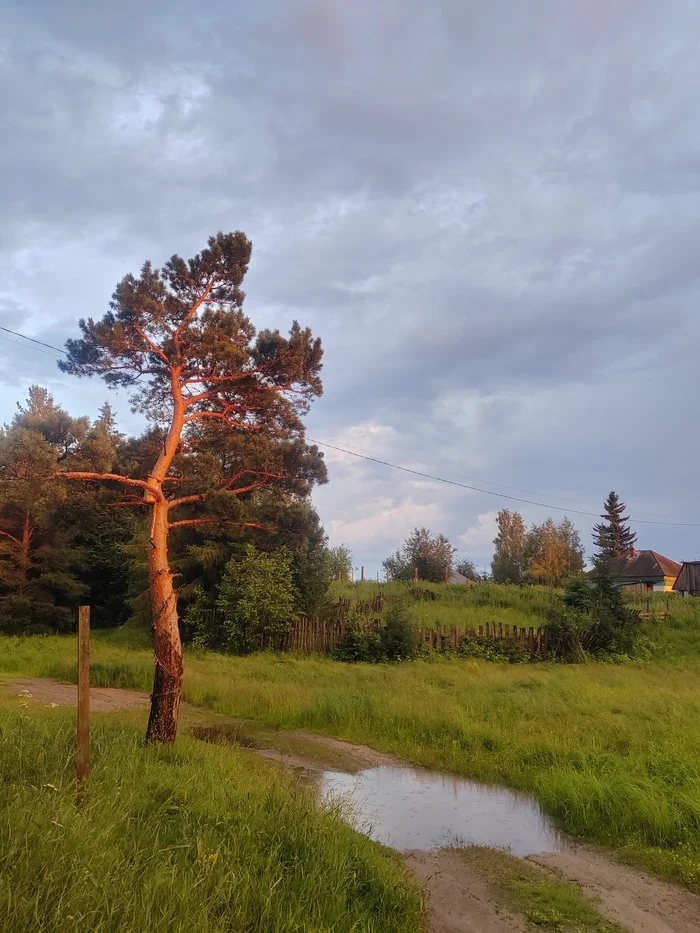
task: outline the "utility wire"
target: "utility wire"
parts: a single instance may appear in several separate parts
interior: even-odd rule
[[[438,482],[507,500],[596,518],[602,517],[596,512],[572,509],[513,496],[477,487],[406,467],[363,454],[326,442],[309,438],[312,443],[372,462]],[[0,330],[12,334],[37,345],[30,348],[49,355],[56,355],[48,352],[49,350],[64,356],[66,351],[52,345],[0,325]],[[700,522],[683,522],[655,521],[640,519],[629,519],[633,523],[682,527],[700,527]],[[524,492],[519,488],[493,482],[480,480],[489,484]],[[21,346],[27,345],[0,335],[0,339]],[[576,501],[566,500],[562,497],[540,494],[547,498],[557,499],[561,501]]]
[[[366,456],[336,445],[309,438],[310,442],[368,461],[392,468],[406,473],[449,485],[474,491],[499,498],[556,510],[567,513],[583,515],[596,518],[600,517],[599,513],[562,507],[513,496],[477,487],[399,465],[374,457]],[[639,524],[664,525],[680,527],[700,527],[700,522],[685,523],[636,519],[630,519],[630,521]]]
[[[46,355],[49,355],[56,359],[61,358],[55,353],[37,346],[28,346],[28,345],[4,336],[5,335],[0,334],[0,339],[15,345],[41,352]],[[5,328],[0,328],[3,330],[8,330]]]
[[[576,505],[582,505],[591,510],[596,508],[589,503],[567,497],[558,496],[534,491],[520,487],[516,487],[463,474],[455,474],[461,479],[466,479],[476,483],[497,486],[501,488],[521,492],[541,498],[547,498]],[[681,517],[659,513],[655,513],[639,510],[639,514],[665,519],[673,519],[683,524]],[[374,453],[369,449],[350,444],[346,444],[348,454],[357,451],[363,451],[370,455]],[[582,512],[579,514],[590,514],[604,517],[596,512]],[[490,490],[483,490],[486,494],[497,494]],[[329,442],[315,441],[315,443],[330,445]],[[574,508],[564,510],[575,512]]]
[[[15,331],[0,325],[0,329],[6,332],[22,338],[33,343],[57,352],[62,355],[65,355],[65,351],[52,345]]]

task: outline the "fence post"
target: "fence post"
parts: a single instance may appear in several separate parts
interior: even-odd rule
[[[76,766],[79,800],[82,792],[82,786],[90,772],[90,744],[89,721],[90,693],[90,606],[80,606],[78,621],[78,700],[77,723],[77,747]]]
[[[364,574],[364,566],[362,566],[361,569],[361,582],[364,582],[365,577]]]
[[[418,573],[419,573],[418,568],[419,567],[415,567],[414,572],[414,580],[417,582],[419,578]]]

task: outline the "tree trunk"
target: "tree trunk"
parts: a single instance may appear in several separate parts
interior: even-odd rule
[[[20,581],[22,588],[26,585],[29,567],[30,547],[31,536],[30,513],[26,509],[22,530],[19,559],[19,565]]]
[[[173,743],[176,737],[183,673],[183,657],[178,623],[177,600],[168,560],[168,519],[167,502],[155,500],[152,505],[151,539],[149,545],[149,580],[152,606],[153,626],[153,644],[155,660],[155,671],[150,713],[146,735],[147,743]]]

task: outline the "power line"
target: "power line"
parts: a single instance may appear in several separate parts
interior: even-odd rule
[[[598,513],[562,507],[504,494],[466,484],[425,472],[409,468],[374,457],[363,455],[339,446],[309,438],[310,442],[365,460],[437,482],[474,491],[499,498],[549,509],[596,518],[601,517]],[[700,522],[685,523],[636,519],[629,519],[633,523],[642,524],[689,527],[700,527]]]
[[[582,505],[591,510],[596,508],[589,503],[567,497],[563,497],[487,480],[463,474],[455,474],[460,478],[483,484],[497,486],[502,488],[525,493],[533,496],[554,499],[558,501],[571,503],[575,505]],[[661,513],[655,513],[639,510],[638,514],[651,516],[656,518],[676,520],[682,524],[682,519],[677,516],[673,516]],[[359,450],[371,455],[373,452],[366,448],[351,444],[346,444],[348,454]],[[329,442],[316,441],[315,443],[323,444],[330,446]],[[497,495],[491,490],[482,490],[488,494]],[[589,513],[598,517],[603,517],[597,512]],[[577,511],[571,508],[563,511]],[[589,514],[585,511],[579,514]]]
[[[57,352],[62,355],[65,355],[65,351],[62,349],[29,336],[0,325],[0,329],[8,333],[12,334],[30,342]]]
[[[370,456],[361,454],[349,449],[318,440],[309,439],[314,443],[362,459],[425,478],[499,498],[575,514],[598,518],[602,516],[597,512],[587,511],[548,504],[485,489],[415,470]],[[19,337],[36,345],[28,348],[54,356],[58,354],[65,356],[65,351],[55,346],[0,325],[1,330]],[[554,495],[537,493],[521,488],[486,480],[478,480],[472,477],[463,476],[474,481],[557,500],[572,502],[578,501]],[[700,527],[700,522],[696,523],[646,520],[642,519],[630,519],[633,523],[682,527]],[[0,339],[19,346],[27,345],[0,335]],[[658,514],[641,512],[643,514]]]
[[[37,346],[29,346],[18,341],[4,336],[0,333],[0,339],[15,345],[41,352],[46,355],[50,355],[54,358],[61,358],[55,353]],[[3,330],[8,330],[5,328],[0,328]]]

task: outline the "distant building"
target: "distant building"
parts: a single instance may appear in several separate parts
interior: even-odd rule
[[[465,584],[468,582],[466,577],[460,573],[453,569],[451,569],[448,574],[447,580],[446,582],[453,584]]]
[[[691,561],[683,563],[677,578],[673,585],[673,589],[686,595],[700,596],[700,561]]]
[[[615,562],[611,568],[614,583],[628,591],[637,593],[660,592],[669,592],[673,589],[681,569],[681,564],[651,550],[641,550],[635,552],[631,558]]]

